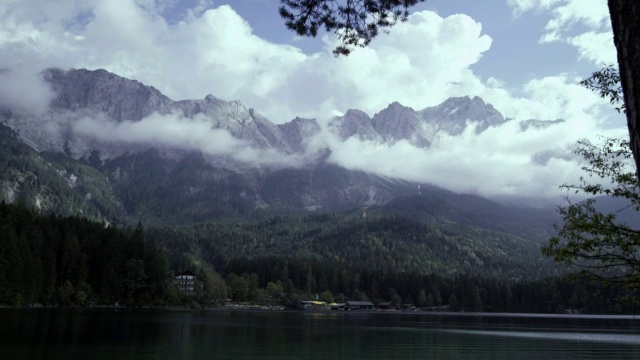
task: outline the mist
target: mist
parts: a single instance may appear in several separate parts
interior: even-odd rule
[[[558,187],[563,184],[577,183],[584,174],[582,159],[573,153],[577,141],[588,137],[595,130],[575,118],[544,128],[529,127],[524,131],[519,121],[511,120],[477,134],[474,123],[469,123],[462,134],[456,136],[440,133],[428,148],[418,148],[403,140],[392,144],[360,139],[356,136],[343,140],[337,135],[329,117],[319,118],[320,132],[307,140],[305,153],[293,154],[271,148],[258,148],[245,140],[236,138],[226,130],[213,128],[211,120],[201,115],[188,119],[177,114],[160,115],[154,114],[138,122],[117,123],[103,118],[82,118],[73,125],[73,131],[80,135],[91,136],[103,141],[164,146],[197,151],[210,156],[225,156],[249,165],[269,168],[304,167],[320,162],[319,154],[330,154],[322,160],[350,170],[363,171],[381,176],[434,185],[459,193],[473,194],[493,198],[513,198],[557,200],[566,193]],[[620,137],[625,135],[621,129],[600,130],[603,137]]]

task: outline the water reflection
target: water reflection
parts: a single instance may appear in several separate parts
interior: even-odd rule
[[[630,317],[568,317],[517,315],[513,316],[452,314],[311,312],[137,311],[40,309],[36,310],[16,310],[2,309],[0,313],[0,354],[6,359],[67,359],[72,358],[113,359],[242,359],[250,358],[281,359],[393,359],[625,359],[640,358],[640,321]]]

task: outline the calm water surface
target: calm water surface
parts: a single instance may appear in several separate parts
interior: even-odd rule
[[[590,317],[525,315],[393,313],[319,312],[185,311],[118,310],[1,309],[0,314],[0,359],[297,359],[609,359],[640,359],[640,317]]]

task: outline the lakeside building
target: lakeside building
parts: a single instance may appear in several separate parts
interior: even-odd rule
[[[181,273],[175,276],[174,283],[179,289],[183,291],[188,295],[195,295],[196,283],[196,276],[192,271],[187,270],[187,271]]]
[[[373,310],[374,308],[374,304],[368,301],[346,301],[346,309],[349,310]]]

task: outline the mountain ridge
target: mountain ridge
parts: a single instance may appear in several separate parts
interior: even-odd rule
[[[101,70],[72,69],[67,71],[53,68],[42,71],[42,78],[50,84],[55,96],[51,103],[51,109],[45,116],[24,118],[22,124],[11,123],[6,115],[2,117],[4,122],[19,132],[24,141],[32,140],[37,134],[24,133],[24,121],[57,120],[59,127],[69,126],[59,119],[69,115],[67,120],[74,121],[72,112],[87,116],[103,115],[118,123],[125,121],[137,122],[153,114],[166,115],[174,113],[186,118],[193,118],[200,115],[211,122],[212,127],[225,130],[235,137],[246,140],[253,146],[260,149],[273,148],[288,153],[304,151],[300,143],[301,139],[308,139],[314,132],[301,133],[293,131],[294,126],[289,126],[286,134],[281,130],[297,118],[282,124],[275,124],[255,110],[247,107],[238,101],[225,101],[208,94],[204,99],[172,100],[153,87]],[[430,146],[440,132],[456,135],[460,134],[469,123],[477,123],[476,133],[480,133],[489,127],[499,125],[507,121],[495,108],[478,97],[463,96],[448,99],[439,105],[416,111],[395,101],[371,117],[360,110],[350,109],[344,115],[332,118],[331,123],[337,130],[341,139],[345,140],[353,136],[366,140],[390,143],[405,140],[418,147],[424,148]],[[521,125],[524,130],[530,126],[552,126],[559,121],[527,120]],[[313,119],[307,119],[311,123],[319,124]]]
[[[43,71],[43,77],[50,82],[55,95],[48,112],[41,115],[23,115],[6,111],[0,112],[0,122],[12,130],[16,138],[43,154],[56,154],[58,158],[66,156],[105,175],[109,183],[100,191],[120,197],[123,209],[110,211],[126,216],[167,221],[169,208],[181,209],[180,221],[231,216],[249,217],[267,211],[328,211],[386,204],[399,197],[415,193],[418,183],[351,170],[327,162],[331,151],[317,146],[310,148],[313,138],[329,130],[342,142],[353,138],[390,145],[400,141],[407,141],[417,147],[428,148],[439,132],[455,134],[472,122],[478,123],[476,133],[508,121],[491,106],[478,97],[451,98],[440,105],[418,111],[395,102],[371,117],[358,109],[348,110],[344,115],[333,117],[326,128],[314,119],[296,118],[284,124],[275,124],[254,110],[237,101],[225,101],[209,95],[199,100],[172,100],[153,87],[101,70],[73,70],[48,69]],[[298,155],[299,163],[290,165],[263,165],[240,161],[233,156],[242,148],[219,154],[208,154],[193,148],[146,142],[125,142],[96,137],[89,133],[77,133],[75,125],[89,118],[113,126],[158,120],[158,116],[178,117],[186,122],[200,121],[210,128],[227,132],[234,139],[243,141],[256,151],[271,151],[268,156],[285,158],[290,155]],[[14,178],[5,180],[6,188],[18,193],[24,184]],[[85,193],[77,196],[95,199],[95,194]],[[46,161],[53,162],[56,156],[48,156]],[[1,196],[9,198],[7,189]]]

